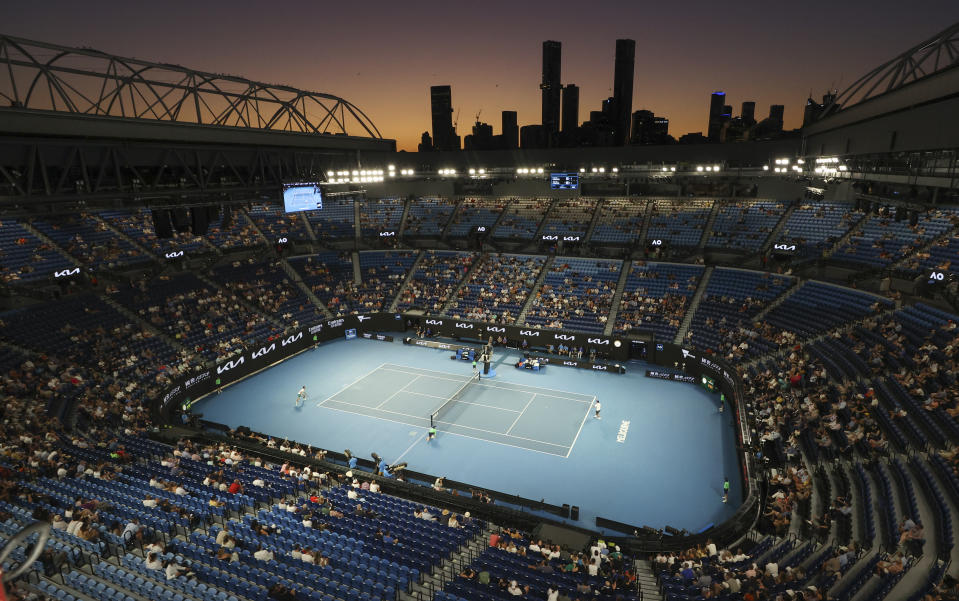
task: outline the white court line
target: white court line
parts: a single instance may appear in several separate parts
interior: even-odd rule
[[[400,455],[393,462],[394,464],[399,463],[402,458],[415,446],[421,441],[421,437],[418,435],[414,440],[412,444]]]
[[[571,445],[570,446],[566,456],[568,458],[577,441],[581,431],[585,423],[589,416],[590,410],[592,407],[592,403],[587,409],[578,431]],[[594,395],[593,402],[595,402],[596,398]]]
[[[444,431],[445,434],[467,438],[514,448],[548,455],[555,457],[563,458],[568,457],[568,452],[566,456],[556,453],[505,443],[460,433]],[[416,425],[390,419],[385,417],[371,416],[344,409],[337,408],[329,406],[323,406],[327,409],[379,420],[402,425],[417,427]]]
[[[337,395],[347,389],[353,386],[360,381],[371,375],[380,369],[388,363],[382,363],[376,368],[362,376],[359,377],[352,382],[344,386],[334,394],[320,402],[315,406],[320,407],[327,401],[332,399]]]
[[[515,419],[508,430],[507,429],[506,435],[508,435],[519,420],[528,408],[537,395],[535,392],[530,398],[524,408]]]
[[[350,406],[357,407],[368,410],[372,410],[399,415],[416,419],[429,419],[416,415],[371,407],[334,399],[333,402],[335,402]],[[440,423],[478,431],[505,437],[505,433],[465,425],[436,419],[436,423]],[[568,445],[544,441],[512,435],[509,435],[509,437],[552,446],[567,448]],[[364,415],[366,414],[355,412],[350,412],[359,415]]]
[[[591,403],[592,401],[581,400],[564,396],[561,396],[523,390],[518,390],[487,384],[478,383],[476,386],[484,387],[507,390],[524,394],[534,394],[538,396],[541,396],[583,403]],[[551,389],[543,389],[547,391]]]
[[[589,398],[587,395],[556,389],[544,387],[527,385],[509,382],[504,382],[501,383],[518,388],[510,388],[506,386],[498,386],[491,384],[485,384],[479,383],[478,385],[490,386],[490,387],[529,393],[536,393],[541,395],[540,390],[563,393],[567,395],[574,395],[585,398]],[[386,363],[377,368],[392,371],[400,371],[404,373],[411,373],[404,370],[417,370],[450,376],[454,376],[455,374],[422,368],[402,366],[395,364]],[[555,397],[558,398],[565,398],[569,400],[575,401],[592,403],[592,399],[588,401],[566,396],[568,397]],[[453,381],[463,382],[454,378],[444,378]],[[395,366],[403,369],[393,369]],[[532,390],[522,390],[522,388],[527,388]],[[383,365],[391,366],[393,367],[383,367]]]
[[[507,412],[515,412],[513,413],[520,412],[516,410],[504,408],[480,403],[470,402],[459,400],[453,402],[460,403],[470,405],[474,405],[489,408],[496,410]]]
[[[389,401],[401,392],[405,390],[405,388],[422,377],[422,375],[417,375],[414,379],[410,381],[401,388],[396,391],[374,408],[379,409]]]

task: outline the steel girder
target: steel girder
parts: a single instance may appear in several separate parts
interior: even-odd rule
[[[85,141],[73,139],[20,138],[0,137],[0,207],[66,203],[108,204],[113,202],[147,204],[174,204],[196,200],[219,198],[239,201],[279,195],[282,182],[308,177],[323,179],[325,166],[335,155],[317,151],[270,147],[262,148],[255,147],[179,145],[140,143],[131,144],[121,141]]]
[[[822,117],[827,116],[833,112],[862,102],[871,98],[894,90],[937,72],[953,67],[959,66],[959,21],[939,33],[907,50],[895,58],[886,62],[858,79],[839,95],[823,110]]]
[[[266,84],[239,77],[198,71],[177,65],[156,63],[112,55],[92,49],[74,48],[0,35],[0,103],[14,108],[75,113],[89,115],[289,132],[335,135],[349,135],[381,139],[382,135],[366,114],[347,100],[330,94],[304,91],[292,87]]]

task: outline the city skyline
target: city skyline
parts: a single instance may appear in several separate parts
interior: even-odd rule
[[[63,2],[1,6],[2,33],[70,46],[86,46],[107,52],[338,95],[359,106],[387,138],[396,138],[398,149],[415,151],[422,132],[431,130],[430,86],[452,86],[454,118],[459,136],[468,135],[477,115],[497,129],[502,111],[517,111],[519,125],[541,123],[542,41],[551,39],[562,43],[561,83],[578,85],[580,123],[613,92],[615,39],[636,39],[632,110],[648,110],[668,118],[670,133],[677,138],[688,132],[706,132],[709,94],[723,89],[735,113],[743,101],[755,101],[757,119],[773,104],[785,104],[785,130],[800,127],[807,95],[818,99],[831,88],[841,90],[871,69],[959,19],[959,6],[942,0],[916,0],[907,12],[891,0],[857,1],[836,5],[814,0],[788,18],[761,2],[745,2],[733,11],[715,11],[714,4],[696,0],[680,6],[651,6],[614,2],[589,12],[579,3],[556,0],[547,11],[534,3],[520,5],[492,0],[481,8],[425,2],[398,10],[393,3],[371,1],[360,17],[351,8],[292,1],[281,9],[265,12],[255,2],[170,3],[162,12],[109,0],[92,7]]]

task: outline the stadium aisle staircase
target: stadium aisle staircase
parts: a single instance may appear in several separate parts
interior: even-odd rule
[[[332,313],[329,309],[313,292],[303,281],[302,276],[288,263],[285,258],[279,262],[283,270],[303,293],[318,307],[329,317],[333,317]]]
[[[714,224],[722,206],[723,206],[723,201],[717,200],[712,205],[711,211],[703,228],[702,236],[696,248],[700,251],[704,249],[711,235]]]
[[[643,559],[637,559],[634,563],[637,579],[640,589],[640,598],[644,601],[663,601],[664,599],[654,573],[649,562]]]
[[[135,312],[117,302],[108,295],[101,294],[97,297],[103,302],[109,305],[126,317],[133,323],[135,323],[149,331],[155,336],[161,339],[176,350],[181,351],[185,348],[180,342],[174,339],[161,330],[157,328],[149,322],[143,319]]]
[[[616,290],[613,297],[606,327],[603,334],[607,336],[612,335],[616,323],[618,312],[632,265],[632,261],[624,261]]]
[[[489,257],[488,253],[484,253],[475,260],[469,270],[464,275],[450,295],[449,299],[443,307],[440,314],[446,315],[450,309],[454,306],[458,298],[459,292],[470,279],[475,271],[483,265],[487,261]]]
[[[535,299],[537,294],[541,288],[544,281],[555,260],[555,256],[549,256],[540,270],[540,272],[534,284],[531,288],[527,298],[520,313],[513,324],[521,327],[525,322],[527,314]]]
[[[447,222],[443,228],[441,232],[441,238],[445,239],[449,233],[464,202],[463,197],[457,200],[453,210]]]
[[[752,320],[757,322],[762,321],[769,312],[779,306],[788,298],[796,292],[802,287],[803,279],[796,277],[793,286],[791,287],[756,315]]]
[[[542,239],[541,238],[543,231],[551,216],[551,213],[560,205],[560,201],[556,199],[550,199],[548,208],[543,213],[532,239],[535,243]]]
[[[692,298],[689,305],[686,310],[686,314],[680,327],[675,336],[674,344],[682,344],[683,341],[691,325],[697,309],[704,294],[714,268],[713,266],[708,266],[700,280],[697,289]]]
[[[590,221],[586,233],[583,237],[583,241],[590,241],[599,218],[602,212],[603,206],[606,202],[605,199],[598,199],[593,208],[591,220]]]
[[[389,306],[389,312],[395,312],[400,298],[407,288],[410,281],[425,255],[425,251],[419,251],[414,261],[410,267],[402,283],[397,290]]]
[[[796,205],[789,205],[781,216],[775,227],[771,231],[761,247],[760,253],[766,253],[779,238],[780,234],[792,215]]]

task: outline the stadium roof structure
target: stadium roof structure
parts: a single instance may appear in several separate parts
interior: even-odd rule
[[[824,107],[823,116],[827,116],[836,110],[841,110],[889,92],[896,90],[937,73],[959,66],[959,21],[942,31],[910,48],[898,56],[884,63],[858,79],[841,93],[837,95],[832,103]]]
[[[75,48],[23,39],[0,34],[0,110],[11,108],[169,123],[240,128],[277,132],[329,135],[344,135],[378,139],[383,137],[368,116],[347,100],[331,94],[305,91],[288,86],[267,84],[235,76],[200,71],[181,66],[122,57],[87,48]]]

